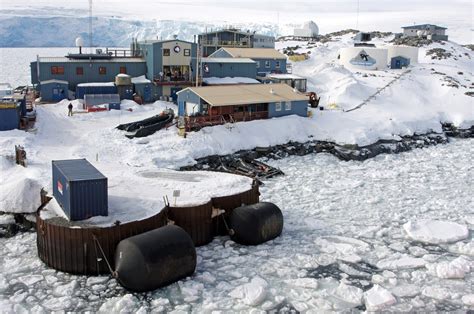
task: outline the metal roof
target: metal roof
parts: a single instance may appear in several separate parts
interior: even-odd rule
[[[40,81],[40,84],[44,84],[42,85],[53,83],[65,84],[69,84],[69,82],[64,80],[50,79],[52,80],[48,80]]]
[[[145,59],[139,58],[117,58],[92,60],[86,59],[70,59],[66,57],[40,57],[39,60],[40,63],[146,63]]]
[[[288,101],[301,101],[308,100],[307,96],[295,90],[286,84],[253,84],[251,85],[239,85],[219,86],[197,87],[189,87],[177,93],[179,94],[185,91],[190,90],[212,106],[221,106],[242,105],[277,102]]]
[[[106,177],[100,172],[91,164],[85,159],[73,159],[69,160],[56,160],[52,161],[52,162],[68,181],[92,180],[99,179],[106,179]]]
[[[203,58],[201,59],[203,63],[250,63],[255,64],[257,63],[253,60],[249,58],[224,58],[211,57],[207,58]]]
[[[239,58],[262,59],[286,59],[285,55],[274,49],[270,48],[221,48],[209,56],[211,57],[219,51],[225,51],[229,54],[234,58]]]
[[[420,29],[424,30],[433,27],[436,29],[446,29],[448,28],[438,26],[433,24],[419,24],[421,25],[406,26],[401,28],[404,29]]]
[[[278,73],[271,73],[266,75],[267,78],[284,79],[306,79],[302,77],[297,75],[292,74]]]
[[[168,39],[164,40],[160,39],[152,40],[154,39],[144,39],[146,40],[138,41],[138,44],[153,44],[158,43],[175,42],[179,42],[191,44],[197,44],[195,43],[183,40],[177,39]]]

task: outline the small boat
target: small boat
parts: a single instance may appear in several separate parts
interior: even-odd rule
[[[122,124],[116,127],[117,129],[122,130],[129,132],[135,131],[136,130],[143,126],[154,124],[162,120],[163,116],[163,114],[159,114],[152,117],[142,120],[124,124]]]
[[[142,124],[137,128],[133,127],[135,132],[129,133],[125,136],[131,139],[137,137],[145,137],[153,134],[163,128],[172,123],[174,118],[174,114],[172,110],[165,112],[153,120],[148,120],[154,122],[150,123]]]

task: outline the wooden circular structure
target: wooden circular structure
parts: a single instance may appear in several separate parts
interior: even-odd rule
[[[50,267],[62,271],[75,274],[90,275],[106,274],[115,268],[114,257],[117,245],[122,240],[166,225],[171,222],[183,228],[191,237],[196,246],[207,244],[217,235],[222,234],[223,230],[223,220],[221,216],[213,217],[213,211],[224,210],[223,216],[229,216],[232,210],[243,205],[257,204],[259,200],[259,191],[258,186],[255,182],[250,189],[238,194],[213,198],[204,204],[185,207],[166,207],[154,216],[141,220],[105,227],[78,227],[70,224],[66,219],[58,217],[48,218],[41,217],[41,211],[51,200],[42,195],[42,205],[38,210],[36,217],[37,225],[37,245],[39,258]]]

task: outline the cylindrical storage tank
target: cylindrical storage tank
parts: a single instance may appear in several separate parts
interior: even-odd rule
[[[397,46],[389,46],[388,49],[388,57],[389,63],[392,58],[401,56],[410,60],[410,64],[413,64],[418,63],[419,50],[418,47],[395,45]]]
[[[118,280],[126,289],[133,291],[140,292],[151,291],[184,278],[193,274],[196,267],[196,251],[193,243],[189,235],[180,227],[173,225],[169,225],[151,231],[122,240],[117,247],[115,257],[116,272]]]
[[[230,238],[235,242],[246,245],[257,245],[273,239],[277,237],[281,234],[283,227],[283,216],[281,211],[275,204],[267,202],[263,202],[255,204],[240,207],[233,210],[229,220],[230,227],[233,231]]]
[[[387,68],[388,62],[388,50],[382,48],[360,47],[348,47],[346,48],[342,48],[340,52],[340,64],[346,67],[350,68],[368,70],[383,70]]]
[[[118,74],[115,78],[115,85],[117,86],[132,85],[132,79],[130,75],[125,74],[121,73],[122,74]]]

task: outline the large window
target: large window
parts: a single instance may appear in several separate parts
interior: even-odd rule
[[[291,110],[291,106],[292,108],[291,103],[290,101],[286,101],[285,106],[285,110],[287,111]]]
[[[163,49],[163,56],[170,56],[170,49]]]
[[[275,66],[278,70],[280,67],[280,61],[276,61],[275,64]]]
[[[106,67],[101,67],[103,66],[99,67],[99,74],[102,75],[106,75],[107,73]]]
[[[64,75],[64,66],[52,66],[51,69],[51,74],[56,75]]]
[[[125,66],[121,66],[119,70],[119,73],[124,74],[128,73],[127,72],[127,70]]]
[[[76,75],[83,75],[84,73],[83,67],[76,67]]]
[[[271,66],[271,65],[270,61],[265,61],[265,68],[270,68]]]

